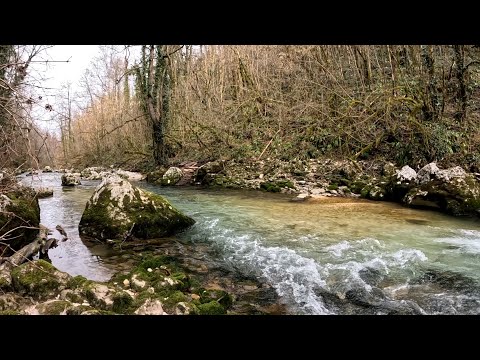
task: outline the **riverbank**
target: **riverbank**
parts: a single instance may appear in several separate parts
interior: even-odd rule
[[[389,162],[355,161],[314,160],[286,162],[267,159],[266,160],[232,161],[215,161],[202,164],[195,162],[182,163],[168,169],[160,168],[147,174],[145,179],[151,183],[164,186],[192,185],[233,189],[250,189],[291,194],[294,201],[309,201],[324,197],[335,196],[361,198],[378,201],[393,201],[409,207],[439,211],[456,216],[472,216],[476,217],[480,215],[480,173],[468,172],[457,165],[443,170],[435,163],[431,163],[415,170],[408,166],[398,167]]]

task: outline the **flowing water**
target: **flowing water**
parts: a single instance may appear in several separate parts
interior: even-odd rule
[[[301,203],[289,201],[291,196],[250,191],[216,190],[204,190],[189,188],[166,188],[139,182],[138,186],[163,195],[177,207],[197,221],[191,229],[179,235],[179,240],[213,249],[217,261],[225,267],[242,275],[257,278],[273,287],[291,314],[353,314],[417,313],[436,314],[480,314],[480,222],[470,219],[453,218],[439,213],[405,208],[391,203],[341,198],[331,198]],[[61,223],[71,238],[49,252],[55,266],[74,275],[80,274],[95,280],[107,280],[117,268],[106,261],[112,250],[102,245],[87,247],[78,237],[78,224],[85,204],[99,181],[82,181],[83,185],[72,188],[61,188],[59,173],[34,176],[32,185],[54,187],[54,197],[40,200],[42,223],[50,229]],[[31,185],[32,177],[24,177],[22,181]]]

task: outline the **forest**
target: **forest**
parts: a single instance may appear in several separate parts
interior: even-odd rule
[[[73,93],[67,83],[59,94],[55,108],[39,99],[32,99],[27,76],[29,63],[42,48],[2,46],[0,50],[1,111],[2,135],[0,167],[38,168],[49,164],[65,167],[113,165],[145,170],[189,160],[246,159],[268,158],[284,160],[326,158],[360,160],[386,159],[398,165],[416,166],[434,161],[447,165],[455,164],[478,170],[478,81],[479,49],[475,46],[394,45],[288,46],[281,45],[247,46],[138,45],[134,46],[105,46],[81,79],[79,89]],[[33,105],[46,107],[60,130],[47,133],[38,127],[29,111]]]

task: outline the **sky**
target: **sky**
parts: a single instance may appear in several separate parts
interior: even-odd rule
[[[32,64],[32,69],[35,77],[38,79],[43,78],[39,83],[43,89],[37,91],[42,97],[42,103],[47,103],[55,107],[55,94],[60,90],[62,83],[71,82],[73,92],[77,87],[78,81],[93,59],[99,52],[99,45],[56,45],[46,50],[42,56],[42,60],[57,61],[69,61],[67,62],[41,62]],[[37,124],[46,130],[54,130],[56,125],[51,119],[53,113],[46,112],[38,113]]]

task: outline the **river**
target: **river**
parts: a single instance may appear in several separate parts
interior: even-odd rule
[[[250,191],[196,189],[187,187],[162,187],[140,182],[135,185],[164,196],[179,209],[196,220],[196,224],[177,238],[183,242],[212,249],[208,255],[227,269],[245,276],[254,277],[270,285],[290,314],[383,314],[393,307],[407,305],[424,314],[480,314],[480,221],[456,218],[434,212],[410,209],[392,203],[332,197],[308,202],[290,202],[291,196]],[[86,202],[99,182],[82,180],[82,185],[75,187],[62,187],[59,173],[45,173],[38,176],[21,178],[26,185],[54,187],[54,197],[39,200],[41,209],[41,223],[52,229],[58,224],[62,225],[69,235],[69,239],[50,251],[49,255],[56,267],[73,275],[81,275],[94,280],[106,281],[122,265],[127,267],[128,261],[121,259],[106,245],[87,246],[79,237],[78,225]]]

